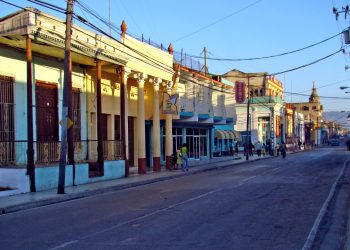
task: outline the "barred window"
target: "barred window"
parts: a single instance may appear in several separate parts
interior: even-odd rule
[[[4,142],[5,141],[14,141],[15,134],[14,129],[14,78],[12,77],[4,76],[0,75],[0,141]]]

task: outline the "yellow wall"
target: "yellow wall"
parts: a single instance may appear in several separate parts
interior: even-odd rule
[[[131,48],[123,48],[128,57],[127,67],[133,70],[144,73],[150,76],[159,77],[167,81],[171,81],[173,73],[173,56],[166,52],[161,50],[142,42],[135,39],[125,34],[125,38],[123,40],[125,45]],[[132,49],[141,52],[144,56],[141,55],[131,50]],[[148,59],[143,56],[149,57]]]

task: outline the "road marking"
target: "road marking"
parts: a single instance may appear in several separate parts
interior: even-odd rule
[[[69,245],[74,244],[78,242],[78,240],[74,240],[72,241],[66,242],[60,245],[53,248],[48,249],[50,250],[54,250],[63,248]]]
[[[335,190],[337,185],[341,178],[344,174],[346,168],[349,162],[350,157],[349,157],[344,164],[334,183],[333,184],[329,194],[320,211],[306,240],[302,249],[303,250],[309,250],[311,249],[313,245],[318,231],[321,223],[326,213],[329,206],[329,204],[333,198],[335,194]]]
[[[136,223],[134,223],[138,221],[166,211],[171,210],[176,207],[187,204],[193,201],[195,201],[208,196],[217,192],[221,191],[223,189],[216,189],[188,199],[184,201],[170,205],[167,207],[160,209],[154,211],[136,218],[123,222],[120,223],[110,227],[90,234],[83,237],[79,240],[75,240],[67,242],[53,248],[48,249],[50,250],[54,250],[63,248],[69,245],[78,243],[81,240],[83,240],[95,235],[107,232],[113,230],[117,228],[125,225],[132,224],[131,226],[140,225]],[[235,188],[241,186],[250,180],[251,180],[260,176],[259,175],[255,175],[244,179],[235,185]],[[267,170],[260,174],[264,174],[271,171]]]

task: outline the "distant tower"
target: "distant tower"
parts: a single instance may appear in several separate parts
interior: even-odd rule
[[[310,94],[309,102],[312,103],[320,103],[320,98],[317,93],[316,87],[315,86],[315,82],[313,82],[313,86],[311,96]]]

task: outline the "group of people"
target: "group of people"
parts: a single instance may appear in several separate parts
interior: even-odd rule
[[[264,156],[267,154],[273,156],[274,154],[274,150],[273,148],[270,140],[267,140],[266,144],[259,141],[254,145],[253,144],[250,140],[250,142],[247,146],[247,143],[244,143],[244,155],[247,156],[245,155],[249,154],[249,156],[254,156],[253,151],[255,148],[258,157]],[[282,157],[285,158],[286,156],[286,147],[284,142],[282,140],[281,143],[278,143],[275,145],[275,149],[278,157],[281,152]]]
[[[188,161],[187,146],[185,142],[182,146],[183,147],[179,147],[173,154],[171,160],[172,167],[170,168],[173,170],[177,170],[181,167],[182,172],[183,171],[187,171],[189,170],[188,165]]]

